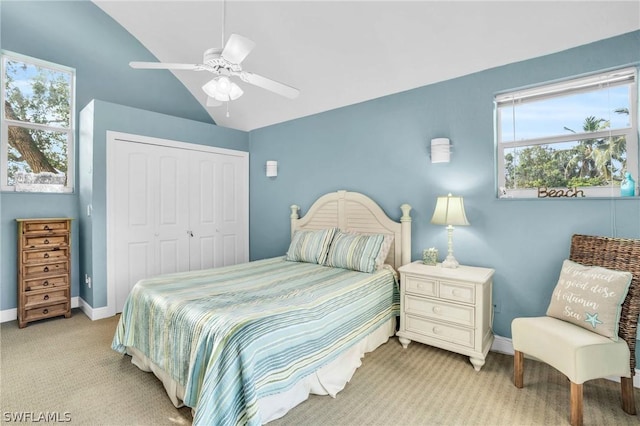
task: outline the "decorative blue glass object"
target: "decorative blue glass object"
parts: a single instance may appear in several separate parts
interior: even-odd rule
[[[625,176],[625,178],[621,183],[620,189],[622,198],[623,197],[631,197],[635,196],[635,182],[630,173],[626,171]]]

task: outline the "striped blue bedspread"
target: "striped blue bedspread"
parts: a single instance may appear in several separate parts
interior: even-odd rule
[[[287,390],[298,381],[334,359],[399,312],[399,296],[393,272],[385,270],[369,274],[307,263],[291,262],[279,257],[221,268],[165,275],[140,281],[132,290],[124,306],[112,344],[114,350],[124,354],[127,346],[135,347],[185,387],[185,405],[195,408],[194,425],[262,424],[257,407],[257,399]]]

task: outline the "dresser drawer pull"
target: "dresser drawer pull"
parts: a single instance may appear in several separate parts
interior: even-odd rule
[[[48,314],[49,310],[48,312],[48,309],[44,309],[43,312],[43,314]]]
[[[45,272],[49,272],[49,266],[48,268],[47,266],[43,268],[44,273]]]
[[[44,258],[49,258],[49,253],[45,253],[44,256]]]
[[[433,333],[436,334],[441,334],[441,329],[438,327],[433,327]]]
[[[44,298],[42,299],[46,300],[44,301],[49,300],[49,295],[44,295]]]
[[[49,244],[49,240],[47,239],[45,239],[44,242],[44,244]]]
[[[44,230],[50,230],[49,226],[47,225],[45,225],[44,228]]]
[[[459,290],[455,289],[452,290],[452,295],[457,297],[461,296],[461,294]]]
[[[49,284],[48,280],[47,280],[43,282],[43,286],[48,286]]]
[[[432,311],[436,314],[441,314],[441,308],[436,306],[435,305],[432,309]]]

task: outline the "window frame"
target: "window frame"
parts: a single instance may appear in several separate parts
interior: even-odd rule
[[[76,106],[75,92],[76,70],[73,68],[6,50],[0,50],[0,151],[0,191],[32,193],[63,194],[73,193],[75,186],[75,162],[76,118],[75,110]],[[68,127],[59,127],[37,123],[8,119],[5,115],[5,86],[6,60],[14,60],[38,67],[70,74],[69,100],[70,106]],[[53,191],[46,191],[50,186],[42,183],[42,190],[17,191],[15,185],[8,185],[8,127],[19,127],[31,130],[46,131],[66,134],[67,138],[66,152],[67,156],[66,184],[59,190]]]
[[[513,148],[551,145],[590,139],[612,138],[618,136],[626,136],[626,170],[637,180],[639,171],[638,156],[639,149],[638,134],[638,67],[633,66],[626,67],[569,79],[499,93],[494,96],[494,118],[496,165],[496,193],[499,198],[539,199],[539,188],[522,188],[506,189],[505,151]],[[517,140],[502,142],[501,113],[508,105],[563,97],[574,94],[591,92],[595,90],[620,85],[629,85],[629,127],[601,130],[593,132],[580,132]],[[620,186],[612,184],[605,186],[578,187],[586,198],[610,197],[620,197]],[[572,188],[547,188],[568,190]],[[570,196],[574,192],[569,192],[569,198],[579,198]]]

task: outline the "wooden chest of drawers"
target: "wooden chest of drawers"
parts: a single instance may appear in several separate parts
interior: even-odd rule
[[[18,324],[20,328],[25,327],[28,322],[63,315],[67,318],[71,316],[70,290],[70,255],[71,219],[65,218],[49,218],[45,219],[17,219],[18,225]]]
[[[401,275],[401,307],[400,328],[397,334],[404,348],[413,340],[469,356],[472,364],[478,372],[483,365],[494,338],[492,331],[492,306],[491,302],[493,269],[463,266],[454,269],[444,268],[440,265],[428,266],[419,261],[398,268]]]

